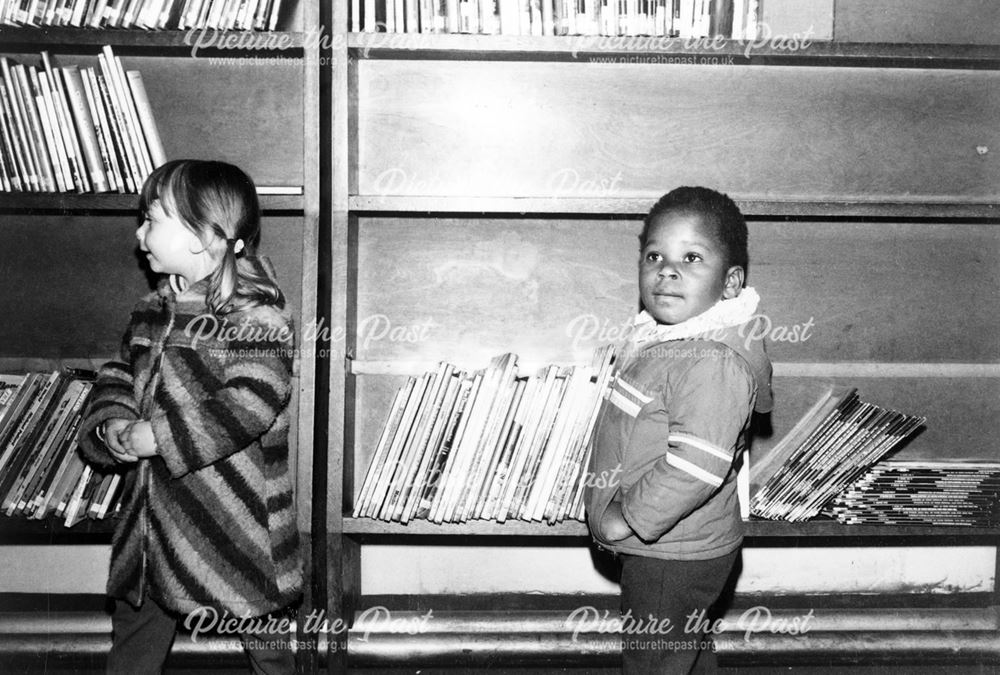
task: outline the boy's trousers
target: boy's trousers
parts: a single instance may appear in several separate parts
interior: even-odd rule
[[[692,672],[708,673],[717,671],[714,647],[706,631],[713,619],[708,616],[708,610],[720,596],[739,554],[738,550],[718,558],[691,561],[669,560],[642,556],[622,555],[621,591],[623,670],[624,675],[681,675]],[[688,622],[693,613],[696,620]]]
[[[117,600],[112,617],[113,640],[107,663],[107,674],[140,675],[161,673],[176,634],[178,617],[165,611],[155,602],[147,597],[138,610],[125,601]],[[294,654],[290,645],[296,635],[284,632],[241,633],[240,637],[250,662],[251,670],[255,675],[284,675],[295,672]]]

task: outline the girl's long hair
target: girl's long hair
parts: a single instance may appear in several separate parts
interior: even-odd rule
[[[172,160],[155,169],[146,180],[141,191],[139,203],[141,223],[153,201],[159,199],[161,207],[168,216],[176,217],[192,230],[208,248],[220,239],[225,245],[221,263],[210,276],[207,303],[213,314],[220,315],[258,305],[284,306],[284,297],[274,280],[248,261],[247,257],[254,255],[260,234],[260,208],[255,186],[247,174],[235,166],[221,161],[191,160]],[[243,250],[236,252],[240,239],[243,243]]]

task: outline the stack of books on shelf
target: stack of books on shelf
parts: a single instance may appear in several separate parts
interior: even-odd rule
[[[908,415],[862,401],[854,388],[831,387],[781,441],[759,462],[750,469],[751,498],[750,509],[752,515],[763,518],[792,521],[803,521],[817,516],[826,504],[923,424],[927,418]]]
[[[352,30],[368,32],[411,33],[469,33],[473,34],[633,36],[696,38],[720,36],[735,39],[756,39],[759,28],[759,0],[352,0]]]
[[[182,29],[249,30],[275,30],[280,8],[280,0],[0,0],[0,24],[19,26],[63,26],[97,28]]]
[[[361,489],[353,516],[406,523],[413,519],[425,519],[437,523],[482,520],[501,522],[517,520],[554,524],[567,519],[583,520],[583,480],[589,461],[590,436],[612,373],[612,347],[598,349],[590,366],[547,366],[533,376],[519,377],[515,354],[498,355],[487,368],[469,373],[443,362],[436,371],[409,378],[396,394]]]
[[[106,45],[100,54],[98,67],[56,66],[48,53],[41,52],[41,67],[15,63],[5,56],[0,59],[0,192],[104,192],[137,193],[149,173],[166,160],[140,72],[125,71],[119,58]]]
[[[52,515],[62,519],[68,528],[84,518],[103,518],[116,510],[120,496],[122,475],[116,473],[100,474],[81,459],[77,449],[77,432],[84,407],[93,385],[93,373],[67,370],[50,373],[30,373],[26,375],[0,375],[0,509],[5,515],[39,519]]]
[[[992,528],[1000,527],[1000,463],[969,462],[887,461],[875,465],[859,480],[841,493],[823,509],[823,513],[845,524],[941,525]]]

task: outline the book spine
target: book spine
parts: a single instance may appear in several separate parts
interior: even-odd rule
[[[28,124],[28,135],[32,140],[32,146],[40,172],[40,181],[46,191],[53,191],[58,189],[52,163],[45,140],[39,113],[34,101],[34,97],[27,68],[19,63],[12,70],[20,85],[21,97],[25,112],[25,118]],[[33,66],[30,71],[34,72]]]
[[[95,72],[92,68],[84,68],[80,73],[84,91],[94,124],[99,149],[109,188],[111,191],[126,192],[126,187],[117,157],[111,130],[105,111]]]
[[[47,94],[42,92],[40,80],[36,85],[35,107],[38,111],[46,149],[53,163],[52,167],[52,174],[55,190],[62,192],[67,191],[67,185],[64,179],[64,171],[69,172],[64,163],[64,158],[59,156],[61,148],[57,146],[53,130],[58,134],[58,121],[54,118],[55,113],[50,107],[50,102],[47,98]],[[32,72],[33,77],[37,78],[37,74]]]
[[[95,192],[108,192],[111,188],[105,169],[105,165],[97,134],[97,129],[84,88],[83,81],[78,68],[74,66],[69,66],[61,70],[71,108],[73,112],[72,116],[80,139],[84,158],[90,180]]]
[[[113,98],[102,66],[102,72],[95,72],[102,103],[111,133],[116,161],[121,169],[121,175],[127,192],[136,193],[141,184],[136,182],[139,172],[123,129],[124,119],[117,107]]]
[[[27,179],[32,191],[43,191],[48,189],[32,139],[29,123],[22,99],[21,87],[13,68],[9,64],[6,58],[0,56],[0,66],[3,70],[4,80],[7,86],[7,93],[18,138],[20,142],[21,153],[28,171]]]
[[[52,144],[50,148],[50,153],[57,161],[56,172],[57,182],[62,184],[62,190],[67,191],[80,188],[74,179],[74,167],[72,163],[72,156],[73,148],[67,144],[67,140],[60,112],[58,99],[51,73],[47,70],[38,75],[36,88],[43,96],[45,111],[42,117],[44,122],[48,122],[49,132],[52,136]]]
[[[64,82],[58,69],[52,67],[47,54],[43,52],[43,57],[49,77],[57,117],[63,133],[63,140],[72,172],[73,183],[80,192],[89,192],[93,190],[93,185],[89,177],[82,147],[72,117]]]
[[[121,60],[113,54],[110,46],[104,46],[103,53],[107,59],[116,95],[121,104],[124,115],[128,137],[130,141],[141,172],[136,184],[140,187],[153,168],[147,145],[141,129],[134,103]]]
[[[148,146],[152,168],[160,166],[167,161],[161,138],[156,124],[153,115],[141,74],[137,71],[128,71],[127,76],[143,136]]]
[[[29,170],[22,154],[20,144],[10,103],[4,83],[0,81],[0,123],[2,123],[3,139],[6,150],[10,158],[11,167],[9,176],[12,188],[19,191],[30,191],[31,187],[28,180]]]

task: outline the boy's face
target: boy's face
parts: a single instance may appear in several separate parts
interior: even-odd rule
[[[729,299],[737,296],[742,286],[743,270],[740,266],[727,267],[725,252],[698,215],[682,211],[668,211],[658,216],[649,229],[648,236],[639,261],[639,282],[640,296],[644,307],[660,324],[676,324],[703,313],[721,299]]]

